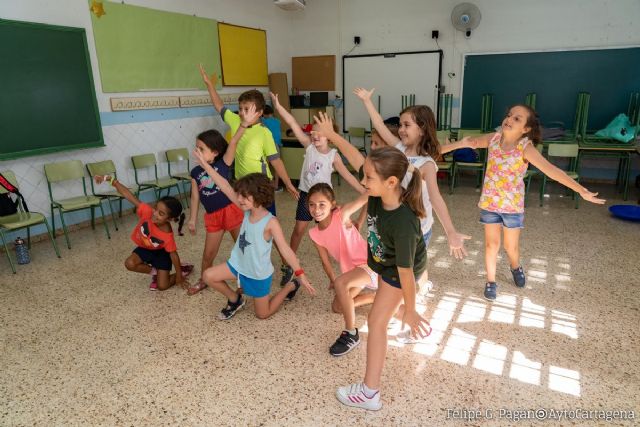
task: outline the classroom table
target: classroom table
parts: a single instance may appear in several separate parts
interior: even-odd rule
[[[617,145],[605,142],[598,143],[596,142],[589,142],[579,141],[578,166],[584,157],[601,158],[614,158],[619,160],[616,182],[616,185],[620,185],[623,193],[623,198],[626,202],[628,198],[628,193],[631,169],[631,160],[632,154],[636,154],[640,153],[640,148],[631,142],[628,146]]]

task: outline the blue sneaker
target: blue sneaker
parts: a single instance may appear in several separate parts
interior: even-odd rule
[[[497,284],[494,282],[487,282],[485,286],[484,295],[485,298],[492,301],[496,299],[497,293]]]
[[[519,288],[525,287],[526,281],[525,273],[524,272],[522,266],[520,266],[515,269],[511,269],[511,272],[513,276],[514,281],[517,287],[521,287]]]

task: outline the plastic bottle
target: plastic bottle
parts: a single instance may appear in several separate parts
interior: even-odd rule
[[[15,246],[16,256],[18,264],[28,264],[31,260],[29,250],[25,244],[24,240],[19,237],[15,241]]]

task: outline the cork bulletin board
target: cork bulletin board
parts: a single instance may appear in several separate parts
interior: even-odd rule
[[[336,59],[335,55],[325,55],[319,56],[292,57],[292,88],[305,91],[335,91],[335,63]]]

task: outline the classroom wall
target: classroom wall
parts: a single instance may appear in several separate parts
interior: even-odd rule
[[[106,147],[86,150],[67,151],[54,154],[0,162],[0,170],[11,169],[16,173],[22,192],[27,199],[31,210],[49,213],[49,198],[43,168],[45,163],[76,159],[85,163],[110,159],[115,161],[121,182],[133,183],[134,179],[130,156],[143,153],[155,152],[160,163],[159,172],[163,176],[167,171],[164,155],[165,149],[182,147],[193,148],[195,135],[212,127],[226,132],[226,126],[212,107],[204,107],[185,109],[169,109],[111,113],[109,101],[110,97],[133,96],[187,95],[206,94],[206,91],[179,91],[107,94],[102,93],[88,0],[24,0],[19,2],[0,1],[0,18],[85,28]],[[128,4],[180,13],[191,14],[249,27],[265,29],[267,34],[269,72],[290,72],[290,57],[289,14],[273,5],[270,1],[242,0],[193,0],[187,1],[165,0],[126,0]],[[81,185],[73,186],[66,184],[54,188],[56,196],[64,197],[81,191]],[[87,220],[90,214],[83,212],[68,215],[67,223],[71,224]],[[222,93],[238,93],[244,91],[243,87],[225,88]],[[142,199],[153,200],[152,192],[148,192]],[[198,73],[197,64],[194,64],[194,73]],[[45,232],[43,227],[33,233]]]
[[[336,83],[339,95],[342,87],[341,57],[349,52],[356,54],[443,49],[444,53],[443,64],[443,84],[447,93],[454,93],[453,125],[458,127],[463,61],[463,55],[467,53],[573,49],[578,48],[605,48],[640,45],[640,32],[637,27],[640,10],[640,0],[548,0],[526,1],[498,0],[473,0],[483,14],[480,24],[469,40],[451,25],[451,11],[462,0],[404,0],[400,1],[378,0],[308,0],[305,10],[293,13],[291,26],[296,36],[293,40],[291,56],[336,54],[337,58]],[[597,164],[588,161],[587,168],[591,176],[604,179],[612,177],[613,164],[606,163],[607,173],[599,173]],[[438,43],[431,39],[431,30],[440,30]],[[352,50],[354,36],[361,36],[361,44]],[[634,173],[640,170],[640,162],[635,155]],[[447,73],[455,73],[455,77],[449,78]],[[345,96],[352,96],[347,89]]]

